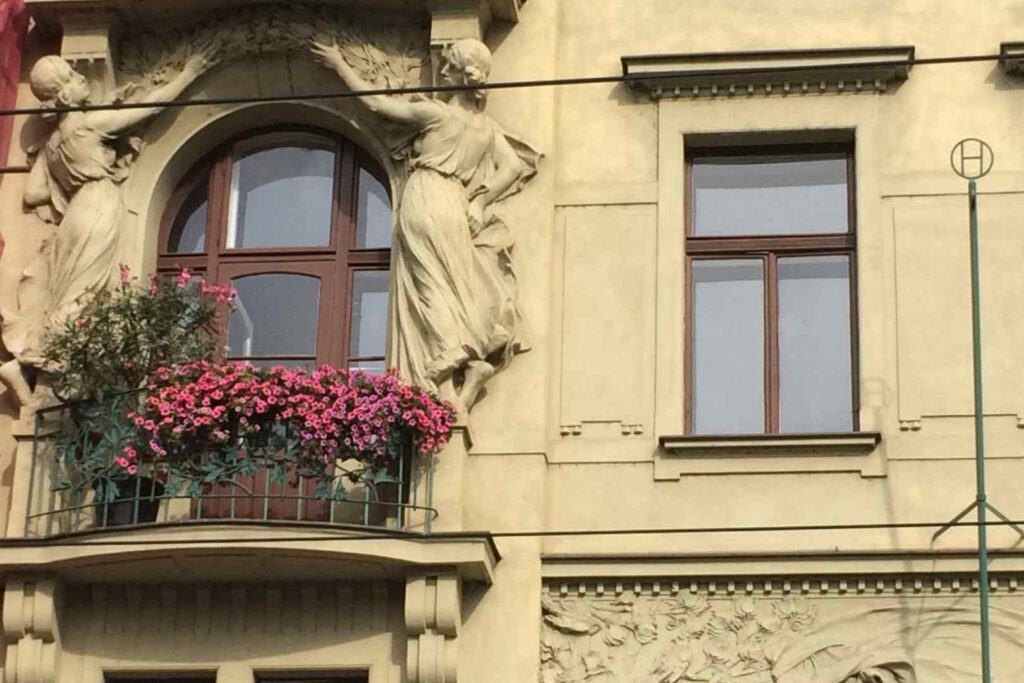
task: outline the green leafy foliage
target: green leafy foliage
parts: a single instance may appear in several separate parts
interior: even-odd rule
[[[116,288],[93,294],[79,315],[50,333],[43,351],[48,367],[52,369],[54,393],[63,401],[100,400],[112,394],[140,388],[156,368],[186,361],[212,358],[216,350],[218,307],[217,298],[208,295],[202,283],[190,280],[188,270],[167,278],[152,278],[148,287],[143,287],[122,268],[121,282]]]

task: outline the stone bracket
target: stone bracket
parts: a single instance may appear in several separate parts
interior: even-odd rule
[[[457,682],[458,646],[457,638],[461,627],[461,581],[455,573],[409,577],[406,584],[405,617],[407,637],[407,679],[409,683],[453,683]]]
[[[81,10],[62,13],[60,19],[63,35],[60,55],[75,68],[88,78],[94,101],[103,101],[105,95],[113,91],[116,84],[114,72],[114,52],[119,26],[116,14],[111,11],[93,10]]]
[[[4,637],[7,649],[2,683],[56,683],[59,657],[61,647],[57,608],[59,585],[52,579],[11,578],[7,581],[4,592],[2,618]]]

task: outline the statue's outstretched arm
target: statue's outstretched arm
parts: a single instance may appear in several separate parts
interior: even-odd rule
[[[423,126],[435,120],[438,116],[436,104],[427,101],[415,102],[393,96],[376,94],[359,96],[359,101],[371,111],[396,122]],[[313,42],[311,46],[312,52],[320,62],[337,73],[350,90],[357,92],[375,89],[373,85],[367,82],[348,64],[336,43],[329,44]]]
[[[215,62],[214,47],[209,46],[190,57],[179,74],[161,87],[156,88],[142,98],[141,103],[150,103],[175,100],[183,93],[185,89]],[[131,128],[159,112],[160,108],[154,107],[104,111],[94,111],[87,114],[88,123],[96,129],[109,134],[115,134]]]

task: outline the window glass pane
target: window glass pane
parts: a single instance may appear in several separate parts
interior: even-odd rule
[[[696,236],[723,236],[779,234],[848,233],[847,161],[845,157],[819,155],[797,160],[781,160],[777,157],[758,157],[744,158],[730,157],[697,159],[692,166],[694,213],[693,229]]]
[[[360,167],[359,172],[356,232],[356,248],[389,248],[391,244],[391,204],[386,188],[370,173]]]
[[[258,368],[270,368],[278,366],[282,366],[291,369],[315,370],[318,365],[315,358],[311,357],[310,358],[292,359],[276,357],[271,359],[232,358],[234,360],[245,361]]]
[[[849,258],[844,255],[833,256],[780,258],[778,263],[779,333],[780,428],[784,432],[828,432],[849,431],[853,429],[852,406],[850,280]]]
[[[230,208],[227,244],[229,248],[253,248],[327,246],[330,240],[335,161],[335,151],[311,148],[281,147],[252,153],[236,161],[232,169]]]
[[[735,434],[764,432],[764,310],[763,269],[761,260],[704,260],[692,262],[693,300],[693,429],[696,434]]]
[[[209,172],[205,172],[181,193],[169,234],[167,252],[180,254],[193,253],[202,253],[205,248],[205,237],[208,201]]]
[[[359,361],[350,361],[348,367],[354,370],[360,370],[367,373],[378,374],[384,374],[386,370],[385,361],[383,360],[361,360]]]
[[[353,272],[352,315],[350,333],[350,357],[385,356],[388,310],[389,271],[379,271],[361,270]]]
[[[316,356],[316,346],[319,288],[319,279],[309,276],[290,274],[263,274],[236,278],[232,282],[238,293],[229,319],[228,330],[229,355],[235,358],[276,355],[289,356]]]

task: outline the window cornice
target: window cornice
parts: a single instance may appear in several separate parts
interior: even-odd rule
[[[855,47],[854,48],[638,55],[622,56],[621,61],[623,75],[631,79],[634,88],[649,93],[653,99],[680,97],[724,97],[736,95],[806,94],[828,92],[879,92],[908,77],[914,46]]]

